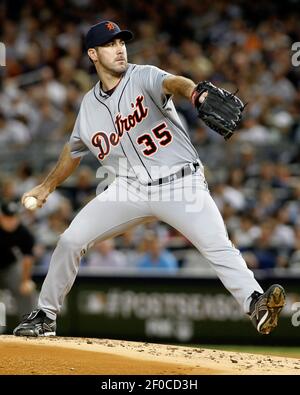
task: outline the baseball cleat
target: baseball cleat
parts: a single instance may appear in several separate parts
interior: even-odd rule
[[[278,323],[278,318],[281,311],[285,304],[285,292],[282,286],[274,283],[265,293],[261,294],[255,291],[252,295],[252,300],[250,306],[250,317],[253,324],[259,333],[268,334],[275,329]]]
[[[34,337],[43,336],[56,336],[56,324],[55,320],[52,320],[46,316],[46,313],[42,310],[34,310],[29,314],[24,316],[23,321],[14,329],[13,334],[16,336],[30,336]]]

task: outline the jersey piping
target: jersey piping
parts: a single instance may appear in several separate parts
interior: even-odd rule
[[[152,178],[147,168],[139,154],[128,132],[127,135],[137,155],[139,159],[146,171],[150,179],[152,180]],[[118,110],[120,113],[120,102],[123,94],[128,83],[130,79],[130,75],[129,77],[123,88],[122,93],[121,91],[120,97],[118,103]],[[134,66],[133,71],[134,69],[137,66]]]

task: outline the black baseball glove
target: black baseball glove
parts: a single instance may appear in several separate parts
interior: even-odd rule
[[[242,101],[238,97],[224,89],[217,87],[208,81],[204,81],[197,84],[192,94],[192,101],[198,112],[198,116],[205,124],[218,133],[223,136],[226,141],[231,137],[238,126],[242,118],[242,113],[245,107]],[[201,104],[199,98],[204,92],[208,93],[206,97]]]

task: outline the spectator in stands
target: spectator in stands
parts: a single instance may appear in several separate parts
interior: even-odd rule
[[[73,208],[76,212],[78,210],[88,203],[91,199],[95,197],[95,189],[93,181],[94,179],[94,175],[90,168],[86,166],[87,167],[83,166],[78,170],[75,181],[74,186],[70,186],[66,188],[66,194],[70,197],[72,202]]]
[[[157,270],[169,273],[175,273],[178,269],[178,263],[174,255],[165,249],[159,239],[155,234],[151,233],[145,236],[144,243],[145,254],[138,260],[137,265],[138,269],[147,271],[152,270],[156,271]]]
[[[5,145],[13,145],[17,147],[24,145],[30,141],[30,133],[28,128],[24,121],[20,116],[18,118],[7,120],[4,114],[0,112],[0,144],[4,146]]]
[[[32,165],[28,162],[30,161],[23,161],[25,162],[21,162],[17,170],[16,179],[16,193],[18,197],[20,197],[29,189],[33,188],[36,184],[36,180],[33,174],[33,170]]]
[[[259,236],[260,234],[260,230],[258,226],[256,226],[251,216],[246,214],[245,214],[241,216],[239,225],[235,230],[233,234],[234,241],[238,249],[242,251],[244,251],[252,248],[253,247],[256,240]]]
[[[63,204],[61,203],[60,207],[54,212],[50,212],[44,220],[37,224],[35,228],[36,238],[35,254],[38,262],[38,266],[47,269],[49,265],[51,256],[53,249],[57,243],[60,235],[65,231],[69,224],[68,218],[64,216]]]
[[[6,201],[15,200],[17,197],[17,188],[15,179],[11,177],[6,176],[1,179],[0,188],[0,195],[2,200]]]
[[[0,286],[9,289],[15,298],[17,303],[17,310],[20,317],[25,314],[30,312],[36,303],[36,296],[35,285],[31,278],[31,272],[34,261],[33,251],[34,239],[32,235],[26,227],[20,222],[19,207],[15,201],[1,202],[0,221],[0,248],[1,252],[0,269]]]
[[[253,252],[258,262],[257,269],[274,269],[277,265],[277,255],[276,248],[272,244],[272,236],[274,228],[274,224],[272,220],[264,222],[261,226],[261,233],[255,243],[254,247]]]
[[[295,248],[290,258],[290,261],[291,267],[295,267],[300,269],[300,226],[297,226],[295,229]]]
[[[127,264],[125,256],[122,252],[115,249],[115,244],[114,239],[110,239],[95,243],[91,250],[87,258],[86,267],[101,268],[123,268],[127,266]]]

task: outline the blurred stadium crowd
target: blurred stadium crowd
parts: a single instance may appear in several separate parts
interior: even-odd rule
[[[196,82],[205,79],[233,91],[239,88],[239,96],[248,103],[241,130],[228,142],[209,130],[198,120],[190,102],[179,98],[174,99],[182,120],[186,126],[204,164],[210,190],[224,218],[232,241],[243,253],[250,268],[258,269],[286,268],[300,266],[300,69],[291,65],[291,47],[293,42],[300,41],[299,6],[297,1],[276,2],[244,0],[234,4],[227,1],[193,0],[180,0],[169,2],[161,0],[118,1],[74,0],[17,0],[0,13],[3,32],[1,40],[6,46],[6,67],[1,67],[0,120],[0,146],[1,182],[0,196],[2,200],[18,199],[27,190],[39,183],[56,160],[72,129],[83,95],[96,82],[96,74],[84,51],[83,38],[89,26],[103,19],[112,20],[135,33],[135,40],[127,46],[130,63],[155,65],[172,73],[187,76]],[[154,222],[129,231],[122,237],[96,245],[84,259],[83,265],[117,267],[149,267],[149,261],[160,261],[162,268],[173,271],[177,268],[198,267],[199,256],[187,240],[165,224]],[[46,205],[34,213],[24,212],[21,217],[35,235],[37,264],[46,267],[59,236],[82,206],[95,196],[97,161],[90,156],[85,159],[74,175],[51,195]]]

